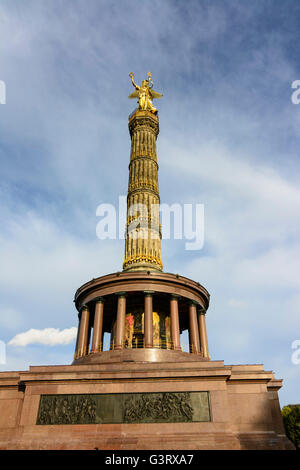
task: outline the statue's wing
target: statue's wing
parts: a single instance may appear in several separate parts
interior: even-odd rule
[[[131,99],[132,99],[140,97],[139,96],[139,92],[140,91],[136,90],[127,97]]]
[[[157,92],[152,89],[149,89],[150,94],[153,100],[154,98],[156,99],[161,98],[163,95]]]

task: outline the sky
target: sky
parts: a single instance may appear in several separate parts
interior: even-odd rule
[[[163,93],[163,98],[153,103],[159,110],[160,132],[157,143],[161,203],[204,204],[204,244],[201,250],[186,250],[185,240],[162,240],[163,271],[177,273],[200,282],[211,294],[210,306],[206,316],[210,354],[213,360],[224,360],[225,364],[262,364],[285,382],[279,393],[281,405],[299,403],[300,377],[300,318],[299,236],[300,192],[299,180],[300,106],[292,102],[292,83],[300,78],[299,39],[300,5],[297,0],[221,0],[88,0],[13,0],[2,0],[0,7],[0,79],[6,86],[6,104],[0,104],[0,340],[5,345],[6,359],[0,370],[27,370],[30,365],[70,364],[73,357],[78,316],[73,301],[76,289],[90,279],[121,270],[124,254],[124,240],[99,240],[96,233],[98,205],[105,203],[117,205],[119,196],[127,193],[130,140],[127,118],[137,104],[127,97],[133,90],[128,74],[133,71],[139,84],[151,70],[155,91]]]

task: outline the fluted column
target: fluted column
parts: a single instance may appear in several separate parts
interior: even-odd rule
[[[206,358],[210,358],[208,347],[206,324],[205,316],[206,312],[204,309],[200,309],[198,315],[199,328],[200,340],[200,346],[202,355]]]
[[[152,215],[151,212],[152,206],[149,202],[159,205],[160,201],[158,183],[158,178],[156,148],[156,140],[159,130],[158,116],[148,111],[137,110],[129,119],[129,128],[131,139],[131,155],[129,169],[129,179],[127,203],[127,216],[125,250],[125,256],[123,266],[123,271],[142,271],[146,270],[161,271],[163,267],[161,257],[161,237],[159,216],[158,212],[158,223],[156,227],[151,220]],[[139,230],[136,230],[136,224],[140,224]]]
[[[153,296],[154,292],[152,291],[144,291],[145,296],[144,299],[144,340],[145,348],[153,348]]]
[[[181,350],[180,341],[180,336],[179,319],[178,304],[178,300],[179,296],[175,295],[172,295],[170,301],[170,306],[171,328],[171,333],[173,348],[175,350]]]
[[[104,301],[102,297],[100,297],[96,299],[95,308],[94,318],[93,337],[92,343],[91,352],[94,353],[100,352],[103,348],[102,342],[103,332],[103,315]]]
[[[126,295],[128,295],[124,292],[120,292],[116,294],[118,296],[117,317],[116,333],[114,349],[119,350],[124,348],[125,328],[126,305]]]
[[[81,308],[80,329],[79,328],[78,350],[77,357],[81,357],[87,354],[88,347],[89,329],[89,309],[87,305],[83,305]]]
[[[199,331],[197,317],[197,308],[195,303],[194,302],[190,302],[189,307],[189,326],[190,348],[190,352],[197,354],[201,353],[200,352],[200,346]]]

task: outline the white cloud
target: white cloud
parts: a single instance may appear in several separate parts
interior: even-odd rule
[[[8,344],[12,346],[26,346],[30,344],[40,344],[52,346],[57,345],[65,345],[70,343],[76,339],[77,331],[77,327],[70,327],[72,328],[61,330],[53,328],[46,328],[42,330],[34,329],[29,329],[28,331],[18,334],[10,340]]]

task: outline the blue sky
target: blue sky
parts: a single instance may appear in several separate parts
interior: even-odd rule
[[[126,122],[136,103],[127,99],[133,88],[128,75],[132,70],[138,83],[151,71],[156,90],[165,94],[159,102],[160,134],[158,140],[160,200],[166,203],[202,203],[205,208],[205,244],[201,251],[185,251],[184,240],[162,241],[164,271],[179,273],[198,281],[211,293],[211,304],[206,317],[211,359],[223,359],[226,364],[261,363],[285,381],[280,396],[281,404],[299,403],[300,364],[292,364],[292,342],[300,338],[299,224],[300,200],[299,175],[300,106],[291,103],[292,81],[300,79],[299,44],[300,3],[295,0],[210,1],[141,0],[3,1],[0,6],[0,79],[6,83],[6,105],[0,105],[0,214],[1,218],[0,239],[0,339],[7,343],[16,335],[31,329],[57,328],[63,330],[78,326],[73,301],[75,290],[89,279],[122,269],[124,240],[99,240],[96,236],[96,207],[102,203],[117,203],[119,196],[127,193],[130,139]],[[0,366],[2,370],[25,370],[32,364],[71,364],[74,348],[72,344],[7,346],[7,363]]]

